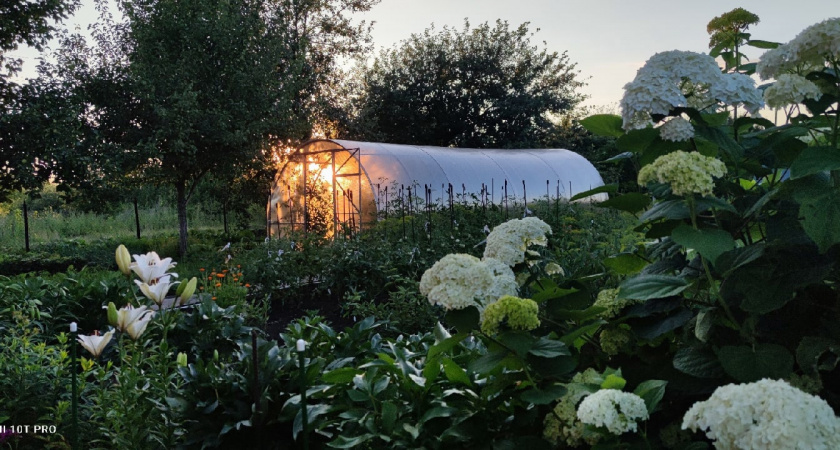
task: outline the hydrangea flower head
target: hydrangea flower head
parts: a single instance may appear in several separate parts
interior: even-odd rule
[[[629,431],[637,431],[637,420],[647,420],[649,416],[644,400],[636,394],[610,389],[602,389],[584,398],[577,410],[577,415],[581,422],[599,427],[605,427],[611,434],[619,435]]]
[[[661,139],[668,141],[676,142],[687,141],[694,137],[694,128],[689,121],[681,117],[675,117],[665,122],[658,128]]]
[[[737,385],[731,384],[717,388],[708,400],[695,403],[684,416],[682,429],[705,430],[707,437],[715,441],[715,447],[719,449],[798,449],[802,448],[827,450],[840,448],[840,418],[834,415],[832,408],[821,398],[803,392],[780,380],[763,379],[757,382]]]
[[[605,289],[599,292],[593,306],[606,308],[606,310],[600,314],[602,318],[609,319],[614,317],[626,307],[639,301],[631,299],[619,299],[618,296],[619,289],[615,289]]]
[[[840,62],[840,18],[831,18],[813,25],[805,29],[789,42],[765,53],[757,64],[756,70],[762,79],[776,78],[784,73],[794,72],[800,67],[823,67],[826,61]]]
[[[420,292],[427,296],[431,304],[443,306],[446,310],[461,309],[471,306],[482,306],[475,301],[481,291],[489,291],[493,283],[493,273],[491,269],[476,257],[465,254],[448,254],[438,261],[422,275],[419,287]]]
[[[754,114],[762,105],[762,100],[750,78],[740,74],[723,74],[714,59],[708,55],[692,52],[674,50],[655,54],[638,70],[635,79],[624,86],[625,93],[620,103],[624,130],[641,129],[646,127],[651,123],[650,114],[667,115],[675,107],[698,107],[686,95],[686,89],[696,96],[702,97],[704,102],[712,100],[720,101],[730,105],[743,104],[747,110]]]
[[[508,328],[515,330],[529,331],[537,328],[540,324],[538,316],[538,306],[536,302],[530,299],[524,299],[508,295],[502,297],[497,301],[488,305],[484,311],[481,328],[484,333],[490,334],[494,334],[498,332],[502,323],[506,323]]]
[[[714,185],[713,177],[720,177],[726,174],[726,166],[720,161],[714,158],[708,157],[696,152],[676,151],[659,157],[652,163],[647,165],[640,170],[638,177],[638,183],[643,186],[652,181],[669,184],[673,193],[680,196],[695,194],[700,194],[704,196],[711,196]]]
[[[775,83],[768,87],[763,94],[768,107],[775,108],[781,108],[792,104],[796,104],[800,103],[807,98],[817,100],[823,95],[817,85],[811,81],[799,75],[793,74],[780,74],[777,78]]]
[[[484,259],[492,258],[500,261],[512,267],[524,261],[527,247],[531,245],[547,245],[547,239],[546,235],[551,234],[551,227],[543,221],[535,217],[528,217],[521,219],[514,219],[496,226],[487,237],[487,242],[484,253]]]

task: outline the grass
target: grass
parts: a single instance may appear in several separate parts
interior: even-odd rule
[[[82,239],[88,241],[103,239],[114,239],[119,240],[136,238],[135,218],[133,205],[127,204],[111,215],[73,212],[60,212],[50,208],[29,212],[30,247],[36,248],[42,245],[73,239]],[[139,210],[141,234],[142,238],[176,234],[178,229],[176,208],[162,205],[157,205],[150,208],[143,208]],[[23,211],[19,208],[0,210],[0,247],[14,251],[24,249],[25,245]],[[212,214],[197,206],[188,209],[188,222],[190,232],[211,231],[221,231],[223,227],[221,214]],[[262,226],[257,217],[252,222],[258,227]]]

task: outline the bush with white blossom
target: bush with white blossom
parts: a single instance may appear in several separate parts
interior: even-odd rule
[[[605,428],[612,434],[619,435],[631,431],[637,431],[637,420],[646,420],[650,417],[647,408],[643,399],[635,394],[612,389],[602,389],[584,398],[577,410],[577,416],[582,423]]]
[[[827,450],[840,448],[840,420],[824,400],[795,388],[781,380],[764,379],[757,382],[742,384],[731,384],[717,388],[708,400],[695,403],[684,416],[682,429],[704,430],[708,438],[714,440],[716,449],[798,449]]]

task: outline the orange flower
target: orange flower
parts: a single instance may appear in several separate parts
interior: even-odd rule
[[[199,290],[203,290],[205,288],[203,286],[199,286]]]
[[[199,270],[200,272],[204,272],[206,270],[204,268],[200,268]]]
[[[216,277],[220,278],[224,278],[225,276],[225,274],[223,273],[220,273],[216,274]]]
[[[246,288],[250,288],[251,286],[250,284],[246,283],[245,286]]]
[[[211,297],[211,300],[215,300],[213,301],[217,300],[217,297]]]
[[[208,281],[212,280],[212,277],[208,277]]]
[[[236,268],[237,266],[237,268],[241,268],[241,265],[237,264]]]
[[[238,278],[234,277],[233,280],[234,282],[238,282],[239,281]]]
[[[216,288],[221,287],[221,283],[218,283],[218,281],[215,285]]]

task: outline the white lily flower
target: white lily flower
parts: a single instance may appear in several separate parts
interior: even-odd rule
[[[112,338],[114,332],[113,330],[101,335],[78,335],[78,342],[96,358],[99,357]]]
[[[176,273],[168,274],[166,273],[169,269],[174,268],[176,264],[172,262],[172,258],[161,259],[156,252],[150,252],[144,255],[133,255],[135,262],[131,263],[130,267],[141,280],[148,285],[153,285],[160,277],[169,276],[177,277]]]
[[[151,285],[148,284],[139,280],[135,280],[135,282],[140,288],[142,293],[157,304],[160,305],[166,296],[170,287],[169,277],[168,275],[158,279],[156,283]]]
[[[127,326],[126,331],[133,340],[137,340],[143,333],[155,313],[152,311],[147,311],[144,315],[134,320]]]
[[[136,308],[128,304],[126,307],[120,308],[117,312],[117,322],[115,326],[120,332],[125,332],[136,322],[150,319],[154,315],[154,311],[148,310],[148,306],[143,306]]]

